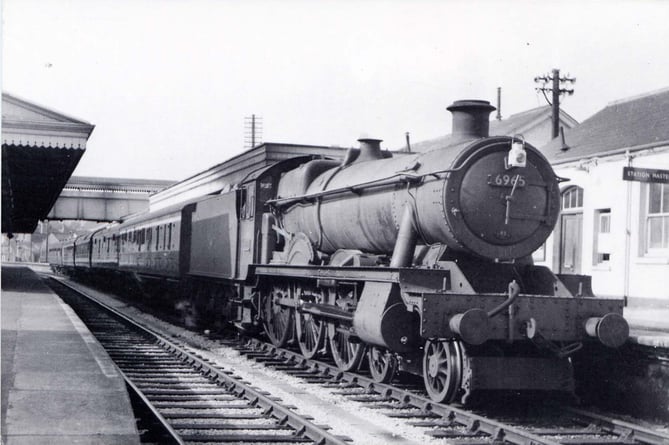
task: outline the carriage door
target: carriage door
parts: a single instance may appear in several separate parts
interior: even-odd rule
[[[567,189],[562,193],[561,203],[560,232],[560,250],[559,273],[564,274],[581,274],[583,213],[582,211],[583,201],[583,189],[575,186]]]

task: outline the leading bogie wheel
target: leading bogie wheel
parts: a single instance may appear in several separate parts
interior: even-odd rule
[[[394,354],[382,348],[376,346],[372,346],[368,348],[367,354],[370,373],[374,381],[381,383],[387,383],[391,382],[397,371],[397,360]]]
[[[287,306],[281,304],[282,300],[290,298],[290,292],[288,286],[274,286],[270,289],[262,292],[261,296],[262,314],[264,328],[271,342],[278,347],[284,347],[292,336],[294,327],[293,309]]]
[[[436,402],[441,403],[449,403],[455,400],[458,395],[462,383],[463,355],[462,346],[460,342],[455,340],[433,339],[428,339],[424,347],[423,366],[423,376],[425,387],[430,398]]]

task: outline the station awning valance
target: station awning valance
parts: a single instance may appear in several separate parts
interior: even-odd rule
[[[40,220],[45,218],[85,151],[87,141],[94,127],[90,123],[73,118],[8,94],[3,93],[2,98],[2,233],[32,233]]]

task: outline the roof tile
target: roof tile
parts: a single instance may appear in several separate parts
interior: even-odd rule
[[[573,159],[605,154],[609,152],[638,147],[666,141],[669,145],[669,88],[659,91],[611,103],[603,109],[586,120],[576,127],[565,131],[565,141],[568,149],[562,150],[562,139],[558,138],[553,140],[540,149],[552,163],[556,163]]]

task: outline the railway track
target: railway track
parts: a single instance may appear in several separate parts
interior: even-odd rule
[[[220,342],[227,347],[232,347],[251,360],[314,385],[327,388],[353,402],[395,420],[418,428],[437,443],[492,444],[669,444],[669,435],[607,416],[566,406],[533,406],[531,412],[500,410],[473,411],[454,406],[434,403],[421,393],[420,385],[393,385],[377,383],[365,375],[341,371],[333,364],[321,360],[307,359],[295,351],[279,348],[256,339],[247,339],[242,342],[234,341]],[[158,386],[152,395],[158,413],[168,412],[164,422],[191,441],[200,441],[204,436],[213,437],[219,422],[209,415],[218,408],[193,406],[205,400],[205,396],[190,400],[182,393],[167,394]],[[124,349],[110,350],[111,358],[119,358],[119,367],[132,366],[133,372],[128,374],[128,378],[134,377],[141,385],[139,390],[156,385],[183,384],[186,379],[179,373],[186,370],[177,368],[169,377],[138,374],[148,365],[138,364]],[[238,425],[228,429],[227,436],[219,435],[219,439],[229,441],[241,436],[276,443],[276,434],[256,434],[265,427],[260,426],[242,429],[246,421],[238,418]],[[285,432],[293,441],[304,439],[295,432],[303,432],[298,427],[291,430],[285,426],[285,418],[275,416],[269,426],[285,428]],[[202,383],[199,376],[208,374],[206,369],[213,368],[216,375],[223,373],[235,383],[239,381],[218,368],[205,364],[192,379]],[[161,370],[165,365],[162,350],[151,346],[144,353],[156,354],[157,360],[152,366]],[[185,351],[181,363],[197,359],[193,354]],[[200,418],[187,416],[198,409],[203,410]],[[221,405],[237,403],[230,400],[220,400]],[[261,411],[254,420],[269,416]],[[317,438],[317,443],[336,443]],[[199,425],[191,429],[193,419]],[[216,387],[227,387],[223,382]],[[399,437],[393,442],[402,443]],[[184,410],[187,414],[180,414],[179,410]]]
[[[339,393],[366,406],[383,412],[390,417],[401,418],[412,425],[427,429],[426,434],[435,438],[444,438],[453,443],[488,443],[537,444],[669,444],[669,435],[636,424],[593,412],[561,405],[532,407],[532,412],[518,412],[509,414],[491,413],[482,414],[450,405],[434,403],[412,387],[404,388],[394,385],[378,383],[360,373],[342,372],[335,365],[322,361],[306,359],[298,353],[287,349],[283,349],[256,339],[249,339],[239,347],[240,352],[261,363],[318,384],[338,388]]]
[[[311,443],[344,445],[348,440],[329,434],[328,428],[314,424],[308,416],[298,414],[293,407],[285,405],[269,394],[251,386],[234,375],[211,364],[180,346],[140,325],[114,309],[87,298],[76,289],[58,280],[54,287],[65,286],[69,290],[57,289],[62,298],[73,308],[106,350],[122,372],[133,399],[141,401],[143,415],[152,415],[152,420],[144,423],[159,426],[159,432],[151,431],[143,441],[162,443],[240,443]]]

